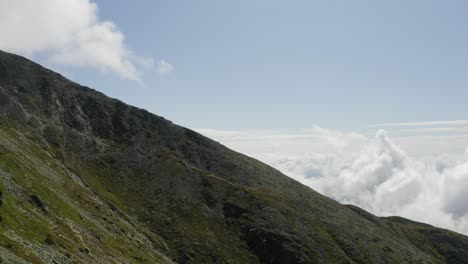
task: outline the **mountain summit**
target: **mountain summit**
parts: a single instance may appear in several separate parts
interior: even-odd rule
[[[233,151],[191,130],[178,126],[163,118],[109,97],[73,82],[35,63],[16,55],[0,51],[0,259],[7,263],[468,263],[468,237],[456,233],[397,217],[379,218],[353,206],[345,206],[316,192],[257,160]]]

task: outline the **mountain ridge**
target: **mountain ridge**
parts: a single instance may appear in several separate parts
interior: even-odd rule
[[[0,51],[0,163],[1,187],[5,202],[0,208],[1,224],[0,248],[10,260],[38,263],[82,263],[92,261],[96,263],[321,263],[461,263],[468,261],[468,238],[455,233],[394,218],[378,218],[356,207],[342,205],[318,193],[259,161],[233,151],[191,130],[179,126],[161,117],[111,98],[99,92],[70,81],[62,76],[24,58]]]

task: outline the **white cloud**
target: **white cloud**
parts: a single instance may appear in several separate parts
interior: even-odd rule
[[[369,137],[356,133],[348,133],[316,127],[299,131],[232,131],[198,130],[206,135],[213,137],[230,147],[266,162],[289,176],[318,191],[341,202],[354,204],[380,216],[397,215],[468,234],[468,154],[463,153],[468,143],[468,135],[422,136],[399,137],[391,139],[383,129]]]
[[[468,159],[467,161],[455,167],[445,171],[443,180],[442,201],[443,207],[445,211],[452,214],[456,217],[466,217],[468,214]]]
[[[165,60],[162,60],[158,61],[158,67],[157,67],[159,74],[164,75],[166,75],[170,73],[174,70],[174,66],[166,61]]]
[[[468,120],[445,120],[443,121],[437,121],[417,122],[397,123],[388,123],[371,125],[370,127],[378,128],[381,127],[403,127],[424,126],[443,126],[450,125],[448,126],[459,125],[468,125]]]
[[[0,0],[0,30],[3,36],[0,40],[0,49],[29,56],[40,54],[44,55],[54,63],[68,66],[93,67],[105,72],[112,72],[126,79],[140,81],[140,74],[138,67],[143,66],[149,60],[136,57],[124,44],[124,35],[112,21],[103,21],[99,18],[97,5],[89,0],[18,0],[12,1]]]

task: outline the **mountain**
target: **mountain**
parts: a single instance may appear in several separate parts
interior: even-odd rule
[[[0,51],[0,258],[6,263],[468,263],[468,237],[449,231],[397,217],[379,218],[355,206],[343,205],[318,193],[254,159],[233,151],[189,129],[178,126],[163,118],[104,95],[96,91],[73,82],[35,63],[16,55]]]

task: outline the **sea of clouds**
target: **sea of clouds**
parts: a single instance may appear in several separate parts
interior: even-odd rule
[[[425,133],[413,133],[399,131],[399,136],[391,137],[383,129],[372,133],[348,133],[315,127],[313,128],[294,132],[277,130],[261,131],[227,131],[200,129],[198,131],[221,142],[229,147],[254,157],[278,169],[287,175],[316,190],[342,203],[353,204],[380,216],[397,215],[422,222],[468,234],[468,155],[465,150],[468,145],[468,135],[444,133],[443,135],[428,131],[434,131],[426,128]]]

